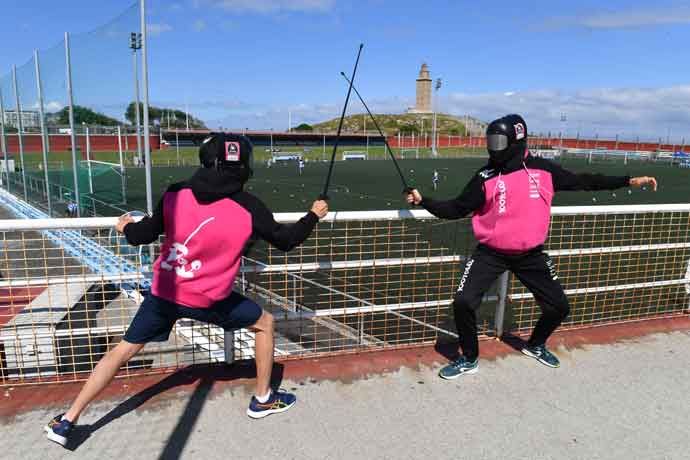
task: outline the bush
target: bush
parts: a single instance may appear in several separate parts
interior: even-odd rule
[[[293,129],[294,131],[303,132],[310,132],[314,130],[314,128],[310,125],[306,123],[302,123]]]

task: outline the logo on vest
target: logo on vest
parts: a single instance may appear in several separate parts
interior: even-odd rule
[[[529,194],[530,198],[537,199],[541,198],[540,189],[539,191],[540,185],[540,172],[534,172],[528,171],[529,177]]]
[[[498,183],[499,196],[498,201],[499,208],[498,210],[498,214],[505,214],[506,210],[507,198],[507,188],[505,182],[501,180]]]
[[[194,260],[190,263],[187,259],[189,252],[187,245],[192,238],[200,231],[203,226],[215,219],[213,216],[200,224],[187,238],[183,243],[174,242],[170,248],[167,257],[161,261],[160,267],[167,271],[175,271],[176,275],[182,278],[189,279],[194,277],[194,273],[203,267],[200,260]]]

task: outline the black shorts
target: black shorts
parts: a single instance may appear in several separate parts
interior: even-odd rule
[[[256,303],[240,294],[233,291],[227,298],[217,302],[208,308],[192,308],[180,305],[150,294],[143,301],[124,336],[125,341],[136,344],[144,344],[150,342],[163,342],[168,340],[171,331],[176,321],[181,318],[186,318],[213,324],[228,330],[244,328],[254,325],[259,319],[263,311]]]

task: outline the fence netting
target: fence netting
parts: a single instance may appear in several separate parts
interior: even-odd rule
[[[103,177],[85,177],[86,169],[80,169],[77,174],[79,183],[89,184],[95,180],[102,189],[119,191],[111,202],[109,194],[100,194],[89,187],[79,186],[79,198],[75,192],[74,162],[72,156],[72,130],[69,123],[68,71],[66,43],[64,39],[46,49],[37,50],[37,60],[33,55],[16,69],[17,84],[16,89],[22,114],[22,132],[18,134],[17,111],[12,72],[0,76],[0,84],[6,115],[5,125],[7,150],[14,164],[14,172],[10,174],[8,189],[55,216],[61,216],[70,202],[77,202],[83,215],[94,215],[94,200],[116,206],[123,203],[122,186],[126,180],[121,169],[111,175],[114,182],[98,180]],[[75,148],[78,161],[95,160],[117,165],[132,162],[137,150],[136,134],[131,114],[127,116],[128,107],[135,102],[135,64],[137,68],[136,79],[141,80],[141,49],[133,50],[131,35],[140,36],[141,21],[138,2],[133,2],[116,17],[104,25],[89,31],[69,34],[70,68],[73,95]],[[41,95],[46,127],[45,145],[41,130],[40,107]],[[100,210],[110,215],[119,211],[101,205]],[[42,94],[39,94],[39,74]],[[20,155],[20,135],[23,154]]]

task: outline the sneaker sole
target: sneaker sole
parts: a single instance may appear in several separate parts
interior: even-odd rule
[[[538,356],[532,353],[528,350],[524,348],[520,351],[525,355],[531,357],[535,359],[539,362],[551,368],[559,368],[561,364],[555,365],[554,365],[542,359]]]
[[[253,419],[259,419],[273,414],[285,412],[295,405],[297,401],[294,401],[293,403],[285,407],[278,409],[272,409],[259,412],[255,412],[248,408],[246,412],[249,417]]]
[[[67,438],[64,437],[56,434],[53,431],[50,427],[46,426],[44,428],[47,438],[52,441],[64,447],[65,446],[67,442]]]
[[[439,371],[439,377],[440,377],[445,380],[453,380],[458,378],[463,375],[472,374],[476,374],[478,371],[478,367],[476,367],[471,369],[465,370],[455,375],[451,376],[446,376],[442,375]]]

